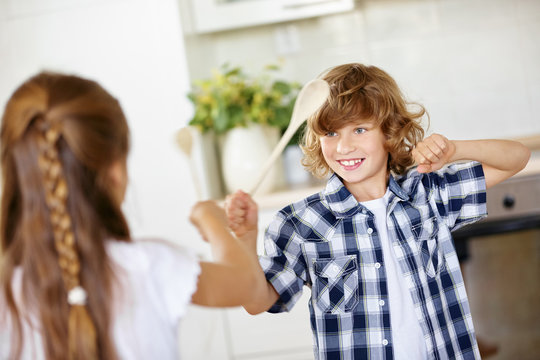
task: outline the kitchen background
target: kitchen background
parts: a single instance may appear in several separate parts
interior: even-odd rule
[[[488,137],[524,137],[540,134],[540,0],[389,0],[353,1],[353,9],[304,18],[301,13],[293,20],[234,28],[235,23],[267,22],[251,10],[250,4],[268,4],[267,0],[234,1],[240,8],[229,21],[214,17],[223,3],[201,0],[0,0],[0,104],[2,108],[16,85],[38,70],[47,69],[76,73],[98,80],[121,101],[130,122],[133,144],[129,164],[131,178],[125,208],[135,236],[163,236],[208,256],[208,250],[187,220],[191,205],[196,201],[196,191],[189,172],[189,162],[175,144],[175,133],[191,119],[193,107],[186,97],[192,80],[209,77],[211,70],[226,62],[242,66],[252,74],[268,64],[281,64],[280,77],[305,83],[329,67],[345,62],[363,62],[379,66],[393,75],[409,99],[423,103],[431,115],[430,131],[442,133],[453,139]],[[181,353],[188,359],[312,359],[306,295],[290,314],[249,317],[242,309],[212,310],[192,307],[181,328]],[[528,293],[527,323],[521,323],[521,350],[512,345],[502,348],[498,358],[537,359],[540,340],[539,291]],[[540,272],[540,239],[536,232],[529,242],[528,258],[515,266],[527,265],[530,278],[525,287],[537,289]],[[492,340],[504,341],[503,327],[488,321],[493,317],[477,298],[472,300],[473,308],[487,321],[477,320],[477,327]],[[274,203],[261,209],[261,229],[280,205]],[[227,29],[208,32],[209,28],[226,22]],[[276,21],[269,12],[268,21]],[[487,256],[496,250],[481,253]]]

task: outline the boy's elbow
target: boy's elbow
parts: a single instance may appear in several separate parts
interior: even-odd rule
[[[251,304],[246,304],[243,306],[246,311],[251,315],[257,315],[263,313],[269,309],[265,306],[260,305],[262,304],[253,303],[249,303]]]
[[[263,312],[261,311],[257,311],[259,310],[255,308],[248,305],[244,305],[244,309],[248,312],[249,315],[258,315]]]
[[[278,297],[277,293],[273,288],[266,280],[264,276],[262,277],[256,276],[252,287],[251,288],[252,292],[249,301],[246,301],[243,305],[244,309],[251,315],[256,315],[265,312],[270,309],[273,304],[277,301]]]
[[[519,171],[526,167],[527,163],[528,163],[531,156],[531,149],[526,146],[522,144],[521,153],[521,160],[520,167]]]

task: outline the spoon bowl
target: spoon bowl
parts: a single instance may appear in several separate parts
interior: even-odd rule
[[[177,132],[176,137],[176,142],[182,151],[187,157],[191,156],[193,144],[193,140],[192,135],[190,130],[187,126],[182,128]]]
[[[253,196],[256,192],[262,181],[270,168],[281,154],[287,144],[300,126],[324,104],[329,96],[330,90],[328,83],[321,79],[314,79],[307,83],[300,91],[295,102],[291,119],[289,124],[285,132],[255,179],[252,186],[248,189],[248,193]]]

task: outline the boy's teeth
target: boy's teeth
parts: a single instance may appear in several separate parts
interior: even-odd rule
[[[358,159],[356,160],[350,160],[340,161],[343,165],[347,166],[351,166],[357,163],[361,162],[362,161]]]

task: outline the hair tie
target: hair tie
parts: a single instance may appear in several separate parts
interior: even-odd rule
[[[73,306],[74,305],[79,305],[84,306],[86,305],[87,295],[86,291],[81,286],[77,286],[68,291],[68,303]]]

